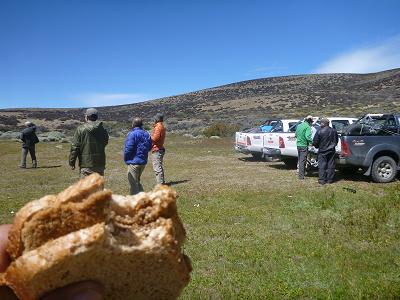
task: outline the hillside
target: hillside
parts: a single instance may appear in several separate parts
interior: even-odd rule
[[[244,127],[255,124],[269,117],[302,117],[308,114],[319,115],[328,115],[357,116],[367,112],[400,111],[400,68],[377,73],[365,74],[336,74],[302,75],[265,78],[234,83],[181,95],[163,98],[134,104],[104,107],[99,108],[102,120],[108,121],[109,126],[115,128],[128,127],[133,116],[142,116],[147,122],[158,112],[163,112],[166,116],[168,128],[172,130],[193,131],[198,130],[213,123],[221,121],[238,125]],[[84,109],[5,109],[0,111],[0,131],[21,129],[25,120],[29,119],[34,121],[45,130],[58,130],[67,131],[75,128],[83,119]]]

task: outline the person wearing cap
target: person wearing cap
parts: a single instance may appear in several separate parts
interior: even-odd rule
[[[32,122],[28,121],[24,123],[27,128],[26,128],[22,131],[20,135],[20,139],[22,140],[22,154],[20,168],[26,168],[26,162],[27,154],[29,151],[32,161],[32,168],[37,168],[37,162],[36,155],[35,146],[39,141],[39,140],[36,134],[36,126]]]
[[[311,126],[313,122],[313,117],[309,115],[305,118],[303,122],[297,126],[295,134],[298,153],[298,179],[304,179],[305,173],[306,161],[308,153],[308,146],[312,144],[313,140],[312,139],[312,133]]]
[[[106,161],[105,148],[108,143],[109,136],[102,122],[98,121],[98,114],[97,110],[93,108],[86,109],[85,118],[85,123],[79,126],[76,130],[72,140],[71,148],[69,158],[69,165],[73,171],[75,168],[76,161],[78,158],[80,171],[80,177],[82,178],[93,173],[98,173],[103,176],[105,168]]]
[[[327,183],[329,184],[333,182],[335,171],[335,162],[336,146],[338,143],[338,136],[337,131],[329,126],[329,120],[326,118],[322,118],[320,121],[321,126],[316,133],[313,139],[313,144],[318,150],[318,162],[319,176],[318,183],[322,185]]]
[[[124,161],[128,168],[128,180],[130,188],[129,195],[134,195],[144,190],[140,180],[148,160],[148,153],[151,149],[152,145],[151,138],[148,132],[143,129],[143,122],[141,118],[137,117],[133,119],[131,131],[127,135],[124,147]]]
[[[166,135],[166,130],[163,123],[164,116],[158,112],[154,118],[153,130],[151,135],[152,143],[152,162],[154,171],[156,176],[156,180],[157,184],[165,184],[165,180],[163,164],[163,160],[165,152],[164,144]]]

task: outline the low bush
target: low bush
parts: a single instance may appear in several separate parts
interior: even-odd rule
[[[215,136],[224,137],[232,136],[236,131],[238,131],[240,126],[231,124],[221,123],[215,123],[204,129],[203,134],[207,137]]]
[[[0,116],[0,123],[3,125],[15,126],[19,124],[17,117],[12,115],[13,116]]]
[[[20,136],[20,132],[8,131],[4,132],[0,134],[0,139],[3,140],[19,140]]]

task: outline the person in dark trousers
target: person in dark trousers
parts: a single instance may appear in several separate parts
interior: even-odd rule
[[[163,162],[165,151],[164,143],[166,135],[166,130],[163,123],[164,115],[157,113],[154,119],[153,131],[151,135],[152,143],[152,157],[153,169],[156,176],[156,180],[157,184],[166,184],[165,180]]]
[[[26,168],[26,162],[27,154],[29,151],[32,161],[32,168],[37,168],[37,161],[36,157],[35,146],[39,141],[39,140],[36,134],[36,126],[32,122],[28,121],[24,123],[27,127],[22,131],[20,135],[20,139],[22,140],[22,154],[20,168]]]
[[[141,118],[134,118],[131,131],[127,135],[124,148],[124,161],[128,168],[128,180],[130,188],[130,195],[134,195],[138,193],[143,191],[143,187],[140,181],[141,175],[144,170],[148,160],[148,153],[151,149],[152,145],[151,137],[147,131],[143,129],[143,122]]]
[[[312,133],[311,126],[313,122],[313,117],[309,115],[305,119],[302,123],[297,126],[295,134],[298,153],[298,178],[303,181],[305,174],[305,170],[308,152],[308,146],[312,144],[313,140],[312,139]]]
[[[335,129],[331,128],[329,125],[329,120],[323,117],[320,122],[321,123],[321,127],[316,133],[313,140],[313,144],[318,150],[318,158],[319,178],[318,183],[322,185],[327,183],[329,184],[333,182],[335,171],[335,156],[336,152],[335,148],[338,143],[338,135]]]
[[[69,164],[72,170],[74,170],[76,161],[78,158],[80,170],[80,177],[82,178],[96,172],[103,176],[105,168],[106,161],[105,148],[108,144],[109,136],[102,123],[98,121],[98,114],[97,110],[93,108],[86,109],[85,118],[86,122],[78,127],[73,137],[69,159]]]

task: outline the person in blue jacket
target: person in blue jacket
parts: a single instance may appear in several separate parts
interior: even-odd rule
[[[128,167],[128,179],[130,187],[130,195],[133,195],[143,191],[143,187],[140,182],[140,178],[143,171],[147,163],[148,157],[148,153],[151,149],[152,145],[151,137],[147,131],[143,129],[143,122],[141,118],[134,118],[131,131],[127,135],[125,143],[124,152],[124,159],[125,163]]]

